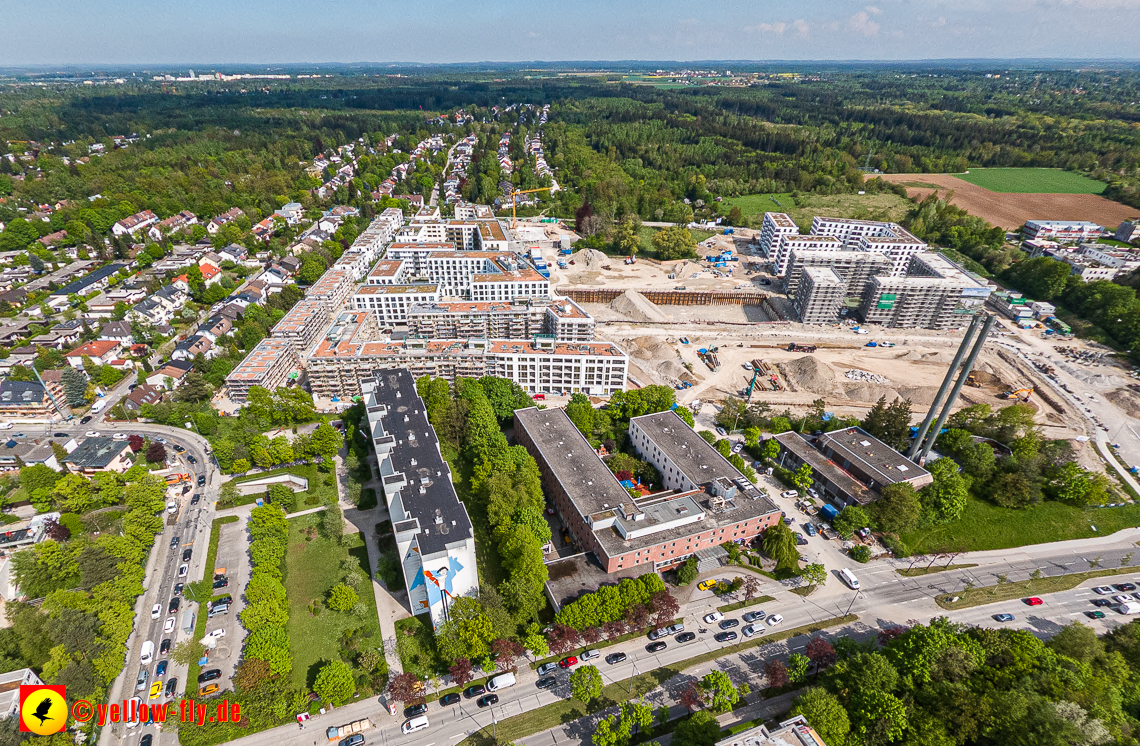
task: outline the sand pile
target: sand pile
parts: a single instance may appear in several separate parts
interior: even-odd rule
[[[791,391],[805,391],[834,396],[845,396],[846,392],[839,383],[835,371],[828,364],[821,361],[812,355],[807,355],[790,361],[775,363]]]
[[[882,396],[889,403],[900,397],[899,393],[891,387],[870,383],[849,384],[844,387],[846,398],[856,402],[872,403],[877,402]]]
[[[610,303],[610,308],[624,315],[633,321],[648,322],[667,322],[672,320],[670,316],[666,314],[658,307],[635,290],[630,289]]]
[[[657,364],[655,369],[658,374],[669,379],[673,379],[679,381],[686,381],[693,384],[697,383],[698,379],[691,373],[677,360],[666,360]]]
[[[909,399],[915,409],[922,407],[928,408],[932,404],[939,387],[937,386],[903,386],[897,388],[898,393],[901,398]]]
[[[692,274],[701,271],[700,265],[692,262],[682,261],[675,264],[671,271],[674,273],[676,280],[690,279]]]
[[[572,258],[576,263],[576,267],[580,269],[591,270],[600,270],[602,266],[610,263],[610,257],[600,251],[591,249],[584,249],[572,254]]]
[[[670,359],[674,360],[678,357],[675,349],[670,345],[656,338],[649,336],[640,336],[628,340],[623,346],[631,357],[642,360],[661,360]]]
[[[1123,410],[1131,417],[1136,418],[1140,418],[1140,387],[1134,386],[1115,389],[1104,394],[1106,399]]]
[[[896,359],[941,364],[948,364],[952,362],[955,353],[951,351],[925,352],[925,353],[914,350],[909,350],[900,354],[896,355]]]

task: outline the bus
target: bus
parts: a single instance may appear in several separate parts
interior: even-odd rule
[[[842,568],[839,573],[841,579],[851,588],[857,590],[860,588],[859,581],[849,568]]]

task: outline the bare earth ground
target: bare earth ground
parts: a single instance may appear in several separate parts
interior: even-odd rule
[[[954,191],[952,202],[970,213],[1006,229],[1015,229],[1032,219],[1057,220],[1089,220],[1108,227],[1116,227],[1123,221],[1136,216],[1137,209],[1104,198],[1098,195],[1082,194],[1034,194],[993,192],[947,174],[885,174],[881,178],[894,183],[930,184],[939,186],[941,196],[948,190]],[[907,187],[908,196],[921,200],[935,190],[928,187]]]

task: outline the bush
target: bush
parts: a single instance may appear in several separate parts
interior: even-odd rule
[[[851,548],[848,553],[851,558],[860,563],[864,563],[868,562],[871,556],[869,548],[864,545],[858,545]]]

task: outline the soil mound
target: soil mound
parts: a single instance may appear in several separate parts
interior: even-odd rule
[[[846,391],[839,383],[835,370],[830,366],[811,355],[804,356],[787,362],[776,363],[777,367],[792,391],[805,391],[834,396],[846,396]]]
[[[633,321],[648,322],[667,322],[673,319],[635,290],[630,289],[610,303],[610,308],[624,315]]]
[[[610,258],[605,254],[600,251],[592,249],[583,249],[573,254],[571,258],[576,262],[575,267],[587,270],[600,270],[604,264],[610,264]]]
[[[900,397],[899,393],[890,387],[871,383],[858,383],[845,385],[846,397],[853,401],[865,403],[873,403],[878,401],[880,397],[885,397],[888,404]]]
[[[1140,387],[1130,386],[1123,388],[1119,388],[1108,392],[1104,395],[1106,399],[1123,410],[1131,417],[1140,419]]]

